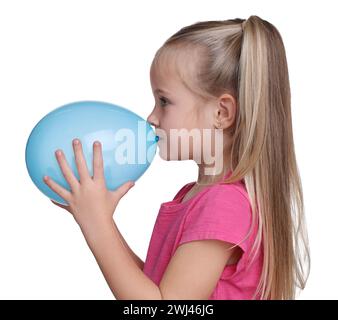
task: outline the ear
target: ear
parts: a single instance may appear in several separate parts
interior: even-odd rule
[[[214,114],[214,124],[215,128],[220,129],[225,129],[231,126],[235,120],[237,107],[236,100],[232,95],[228,94],[224,94],[218,98],[216,108]]]

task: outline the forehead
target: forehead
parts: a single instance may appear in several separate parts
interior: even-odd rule
[[[198,71],[199,61],[201,54],[200,47],[191,45],[186,45],[179,44],[175,45],[171,45],[160,48],[156,54],[152,63],[150,73],[151,81],[156,87],[161,85],[164,86],[181,86],[190,91],[192,88],[193,83]]]
[[[163,93],[164,92],[169,93],[167,92],[172,90],[177,88],[180,84],[180,78],[177,71],[177,67],[176,63],[173,58],[166,54],[160,54],[162,55],[155,58],[151,66],[150,73],[150,79],[153,90],[155,92],[159,91]]]

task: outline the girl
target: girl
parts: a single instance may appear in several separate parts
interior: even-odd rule
[[[74,150],[84,181],[80,183],[72,175],[62,155],[58,162],[76,191],[69,195],[49,179],[49,185],[68,199],[69,207],[62,206],[74,215],[116,299],[294,299],[296,286],[304,289],[309,273],[304,267],[311,264],[305,222],[302,189],[295,156],[292,130],[290,92],[287,63],[284,46],[278,30],[270,23],[256,16],[250,16],[247,20],[238,19],[199,22],[183,28],[167,40],[157,52],[151,66],[150,78],[156,104],[147,120],[154,126],[159,137],[160,156],[166,160],[194,160],[198,166],[198,180],[184,185],[172,200],[161,204],[150,242],[145,263],[135,255],[123,238],[111,217],[120,199],[131,188],[127,183],[113,192],[106,191],[103,181],[101,147],[94,147],[94,175],[91,180],[86,172],[80,144]],[[209,146],[197,138],[193,146],[186,146],[173,134],[173,130],[209,130],[212,137]],[[204,158],[216,153],[213,166]],[[222,140],[221,145],[215,142],[220,136]],[[175,154],[178,144],[182,149]]]

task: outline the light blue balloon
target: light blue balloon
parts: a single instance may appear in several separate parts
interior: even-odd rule
[[[104,173],[107,189],[113,190],[130,180],[135,181],[139,179],[148,168],[156,153],[158,139],[149,123],[133,112],[118,105],[96,101],[80,101],[65,105],[55,109],[42,118],[34,127],[27,141],[25,153],[26,166],[30,177],[38,189],[49,198],[59,203],[69,205],[66,201],[57,194],[43,181],[43,177],[47,175],[64,188],[71,191],[70,187],[64,177],[55,156],[55,152],[58,148],[62,150],[73,173],[79,180],[72,143],[73,138],[80,138],[89,173],[93,177],[93,144],[96,140],[101,141],[104,166]]]

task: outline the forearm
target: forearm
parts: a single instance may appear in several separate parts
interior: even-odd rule
[[[159,288],[150,278],[149,279],[137,265],[126,249],[115,228],[109,223],[101,226],[95,230],[87,228],[81,229],[84,235],[88,245],[92,252],[110,288],[116,299],[121,300],[162,300],[162,296]]]
[[[123,244],[135,262],[139,268],[143,271],[144,266],[144,262],[134,253],[125,240],[119,230],[114,220],[113,221],[113,227],[115,228],[118,235]]]

